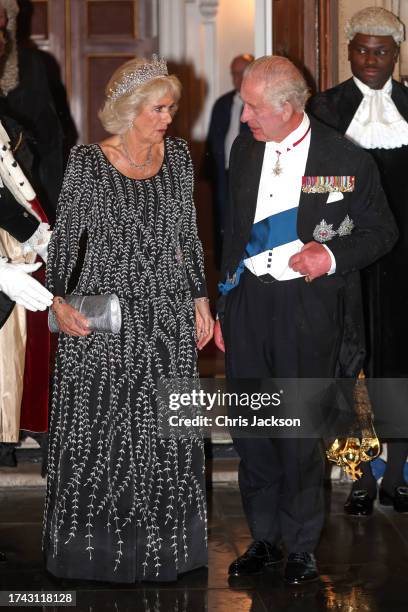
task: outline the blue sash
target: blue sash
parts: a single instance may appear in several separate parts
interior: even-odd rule
[[[297,230],[297,218],[298,206],[270,216],[254,224],[252,228],[250,239],[246,247],[244,257],[239,264],[235,272],[231,277],[228,273],[225,283],[219,282],[218,287],[222,295],[226,295],[228,292],[239,284],[240,277],[245,267],[244,263],[244,259],[255,256],[261,253],[298,239]]]

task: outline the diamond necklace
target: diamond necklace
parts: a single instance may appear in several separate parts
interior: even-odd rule
[[[153,157],[152,150],[153,145],[150,145],[148,151],[145,161],[139,164],[133,161],[131,157],[125,142],[123,135],[120,135],[120,140],[123,147],[124,153],[126,158],[128,162],[131,167],[138,170],[142,170],[146,168],[151,165]]]

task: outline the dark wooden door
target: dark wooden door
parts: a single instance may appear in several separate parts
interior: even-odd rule
[[[293,61],[298,67],[304,71],[312,90],[325,89],[333,84],[336,79],[336,55],[335,51],[336,43],[337,4],[336,0],[273,0],[273,53],[287,57]]]
[[[157,4],[151,0],[32,0],[32,10],[31,37],[33,42],[42,49],[51,53],[57,59],[67,91],[72,113],[79,133],[80,142],[93,142],[99,140],[105,135],[97,117],[97,113],[102,104],[104,88],[112,72],[123,62],[135,55],[149,55],[157,49],[158,44],[157,31]]]

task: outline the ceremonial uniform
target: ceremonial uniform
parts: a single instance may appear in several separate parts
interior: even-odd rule
[[[0,444],[0,465],[15,465],[14,444],[19,440],[19,428],[41,433],[47,430],[47,417],[49,374],[49,337],[46,312],[34,313],[25,309],[36,310],[45,308],[51,294],[41,285],[43,281],[43,270],[35,272],[40,263],[25,268],[26,264],[33,264],[38,253],[45,260],[50,231],[45,216],[30,184],[13,156],[12,149],[17,148],[19,161],[26,162],[31,160],[20,127],[11,118],[2,118],[8,129],[9,135],[0,122],[0,145],[2,153],[0,164],[0,174],[2,185],[0,192],[0,254],[2,259],[0,271],[0,285],[7,294],[0,293],[0,422],[0,441],[7,444]],[[13,312],[14,299],[20,304]],[[38,276],[35,280],[26,273],[33,273]]]
[[[0,227],[5,230],[19,242],[25,242],[34,234],[41,222],[24,209],[15,199],[7,188],[4,187],[0,189]],[[14,306],[14,302],[7,297],[4,293],[0,292],[0,328],[4,325]]]

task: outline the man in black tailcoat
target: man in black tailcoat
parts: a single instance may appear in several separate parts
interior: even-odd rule
[[[382,8],[371,7],[356,13],[347,25],[348,53],[353,77],[331,89],[313,97],[310,102],[310,111],[316,117],[368,151],[373,157],[379,169],[382,185],[399,230],[399,239],[392,251],[378,262],[363,271],[362,278],[367,340],[367,360],[364,366],[366,375],[371,377],[408,378],[408,361],[406,357],[406,348],[408,341],[408,291],[402,279],[406,276],[406,262],[408,258],[408,183],[406,179],[408,164],[408,89],[393,79],[392,75],[399,52],[399,45],[404,38],[404,26],[395,15]],[[380,504],[393,506],[398,512],[408,512],[408,489],[403,473],[408,451],[408,439],[394,439],[387,442],[387,464],[379,494]],[[363,465],[363,477],[355,482],[345,508],[347,514],[358,515],[371,515],[378,488],[369,463]]]
[[[244,70],[255,59],[249,54],[241,54],[232,60],[230,68],[234,89],[228,92],[217,99],[213,106],[207,140],[206,165],[208,175],[212,183],[213,193],[214,227],[216,262],[219,267],[224,229],[225,210],[227,205],[229,156],[233,141],[238,135],[241,129],[247,129],[246,125],[239,122],[243,105],[239,94]]]
[[[219,319],[215,331],[216,345],[225,352],[227,378],[328,378],[336,376],[355,377],[361,369],[365,354],[359,271],[391,249],[397,237],[397,230],[380,183],[377,169],[371,157],[337,133],[303,113],[308,91],[304,78],[292,63],[284,57],[266,56],[255,61],[245,71],[241,91],[244,107],[241,120],[248,123],[251,133],[239,135],[232,148],[230,162],[230,194],[226,225],[218,310]],[[324,464],[319,440],[314,439],[242,438],[233,440],[240,457],[239,480],[244,509],[254,541],[245,553],[232,563],[228,571],[232,577],[256,572],[283,559],[280,543],[284,543],[288,556],[284,576],[289,584],[304,583],[319,578],[314,553],[320,536],[324,515],[322,488]]]

